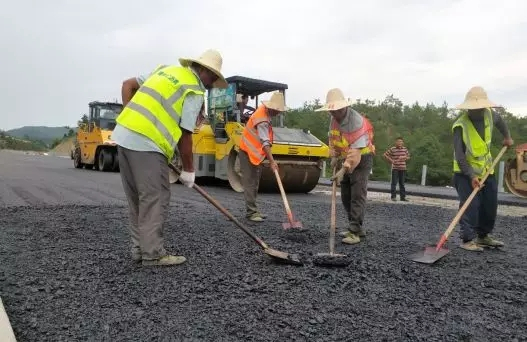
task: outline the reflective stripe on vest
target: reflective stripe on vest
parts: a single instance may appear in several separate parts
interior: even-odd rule
[[[272,145],[273,141],[273,132],[270,119],[267,114],[265,106],[261,105],[251,116],[248,121],[243,132],[239,148],[247,153],[252,164],[259,165],[266,157],[265,151],[263,149],[263,145],[259,137],[256,125],[263,122],[269,122],[269,137]]]
[[[203,95],[204,91],[199,84],[199,80],[190,69],[174,66],[159,66],[145,81],[117,118],[117,123],[131,130],[150,138],[164,153],[168,160],[172,160],[176,146],[182,134],[179,124],[181,120],[183,101],[187,94],[192,93]]]
[[[368,146],[361,149],[361,154],[374,153],[375,149],[373,142],[373,127],[368,119],[362,117],[363,119],[362,126],[359,128],[351,132],[341,132],[340,128],[340,124],[332,116],[331,121],[331,126],[329,134],[329,143],[332,148],[338,153],[340,158],[345,158],[349,149],[349,146],[359,139],[362,136],[367,133],[368,135]]]
[[[491,146],[493,126],[493,116],[490,108],[487,108],[484,113],[484,123],[485,127],[484,132],[484,140],[483,140],[470,120],[467,113],[463,113],[455,122],[452,127],[452,132],[457,127],[462,127],[462,138],[466,148],[466,155],[467,161],[474,171],[477,176],[481,177],[488,171],[492,164]],[[456,160],[454,152],[453,165],[453,172],[462,172]],[[494,172],[493,168],[490,173],[491,174],[495,173]]]

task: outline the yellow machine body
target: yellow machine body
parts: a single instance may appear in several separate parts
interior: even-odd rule
[[[207,121],[194,132],[193,139],[194,165],[196,177],[211,177],[228,181],[232,189],[238,192],[243,192],[238,156],[239,146],[243,130],[245,126],[243,115],[236,100],[241,94],[256,98],[256,108],[258,104],[258,95],[278,90],[284,92],[288,85],[237,76],[226,78],[230,88],[224,89],[213,89],[208,92],[207,105]],[[313,135],[307,130],[283,127],[283,117],[274,118],[278,123],[273,122],[274,141],[271,150],[274,158],[279,166],[279,174],[286,192],[308,193],[317,185],[321,174],[323,161],[329,157],[329,147]],[[266,159],[263,163],[259,192],[279,192],[275,175],[269,167],[269,163]],[[173,162],[177,166],[181,166],[180,159],[177,155]],[[177,181],[177,176],[171,172],[170,177],[172,183]],[[248,113],[253,112],[255,108],[250,108]]]
[[[72,155],[75,168],[79,168],[93,169],[103,171],[119,171],[117,149],[117,145],[111,138],[111,136],[116,124],[116,119],[122,108],[122,104],[116,103],[94,101],[89,103],[90,113],[88,117],[88,121],[79,125]]]
[[[515,148],[515,157],[508,160],[505,164],[505,182],[509,190],[515,195],[523,198],[527,198],[527,143],[519,145]]]

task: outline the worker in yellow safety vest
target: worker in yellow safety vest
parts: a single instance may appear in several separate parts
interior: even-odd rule
[[[325,106],[315,111],[328,111],[331,115],[329,142],[331,161],[331,168],[337,168],[341,166],[347,170],[340,181],[341,191],[341,199],[348,216],[348,223],[347,232],[342,232],[343,238],[342,242],[346,244],[355,244],[361,242],[360,238],[365,236],[363,225],[367,195],[368,178],[371,172],[375,150],[373,143],[374,130],[369,120],[358,112],[351,108],[351,102],[346,100],[341,89],[333,88],[327,93]]]
[[[508,146],[513,145],[507,125],[498,113],[491,108],[498,106],[489,101],[486,91],[481,87],[477,86],[471,88],[466,94],[464,102],[455,108],[463,110],[452,126],[454,149],[453,172],[454,172],[453,183],[460,199],[459,207],[461,207],[472,193],[473,189],[482,187],[460,219],[462,248],[469,251],[483,251],[483,246],[500,247],[505,244],[495,239],[489,235],[494,228],[497,213],[498,197],[497,182],[492,169],[485,183],[481,184],[480,180],[492,165],[493,159],[490,151],[492,138],[493,128],[496,127],[504,137],[503,145]]]
[[[163,226],[169,205],[170,195],[169,170],[168,163],[173,160],[176,147],[180,155],[183,167],[179,179],[187,187],[193,187],[195,177],[192,148],[192,133],[203,119],[204,98],[205,90],[213,88],[227,88],[227,83],[221,73],[222,56],[216,50],[207,50],[198,59],[186,58],[179,58],[180,65],[160,65],[150,75],[131,78],[122,83],[122,100],[125,107],[116,120],[117,124],[112,135],[118,145],[118,155],[121,179],[128,202],[131,224],[132,259],[145,265],[177,265],[186,261],[186,257],[169,255],[164,248],[163,233]]]

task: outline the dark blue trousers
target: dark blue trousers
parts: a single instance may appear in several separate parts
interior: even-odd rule
[[[494,175],[489,175],[484,185],[476,195],[461,218],[459,222],[461,228],[461,232],[460,236],[463,242],[467,242],[477,237],[484,237],[493,231],[497,214],[498,199],[497,182]],[[453,181],[460,200],[459,207],[460,209],[473,191],[470,177],[464,175],[459,173],[455,173]]]

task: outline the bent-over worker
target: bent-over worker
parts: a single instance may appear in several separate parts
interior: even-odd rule
[[[489,234],[493,231],[497,215],[498,197],[497,183],[493,169],[485,182],[481,184],[480,180],[491,166],[493,159],[490,151],[492,139],[493,127],[497,128],[504,138],[503,145],[511,147],[513,143],[506,123],[497,112],[491,108],[498,106],[488,100],[487,92],[481,87],[475,86],[468,91],[465,97],[465,101],[455,108],[464,110],[452,126],[454,145],[453,182],[460,200],[459,209],[463,205],[475,188],[482,187],[464,213],[459,221],[461,230],[460,237],[462,241],[461,248],[470,251],[483,251],[482,246],[502,247],[504,243],[493,238]]]
[[[326,105],[315,111],[329,111],[331,118],[329,137],[330,156],[332,169],[341,165],[346,168],[346,172],[343,176],[340,184],[341,188],[341,197],[343,205],[347,213],[349,223],[348,231],[344,233],[342,242],[348,244],[355,244],[360,242],[360,238],[365,236],[363,225],[367,195],[368,178],[372,168],[375,149],[373,143],[373,127],[369,120],[351,108],[351,103],[345,99],[342,90],[335,88],[327,92]]]
[[[169,255],[164,248],[163,233],[164,220],[169,209],[170,190],[168,162],[172,161],[177,147],[181,157],[183,168],[179,179],[187,187],[193,187],[195,176],[193,165],[192,140],[192,132],[199,123],[203,108],[205,90],[213,87],[226,89],[227,83],[221,73],[222,56],[216,50],[207,50],[197,59],[179,59],[181,66],[173,65],[161,65],[148,76],[128,79],[122,84],[122,100],[125,107],[117,119],[117,125],[112,135],[118,145],[119,166],[123,187],[128,201],[131,225],[132,259],[145,265],[176,265],[186,261],[185,257]]]
[[[273,93],[269,101],[264,101],[249,118],[242,134],[239,153],[240,166],[242,174],[242,185],[244,189],[244,196],[246,204],[246,216],[250,221],[261,222],[267,217],[259,212],[257,206],[256,202],[261,172],[261,163],[267,158],[270,164],[271,170],[278,170],[278,166],[272,155],[271,150],[273,142],[273,132],[271,122],[271,117],[274,117],[287,110],[284,95],[278,91]]]

